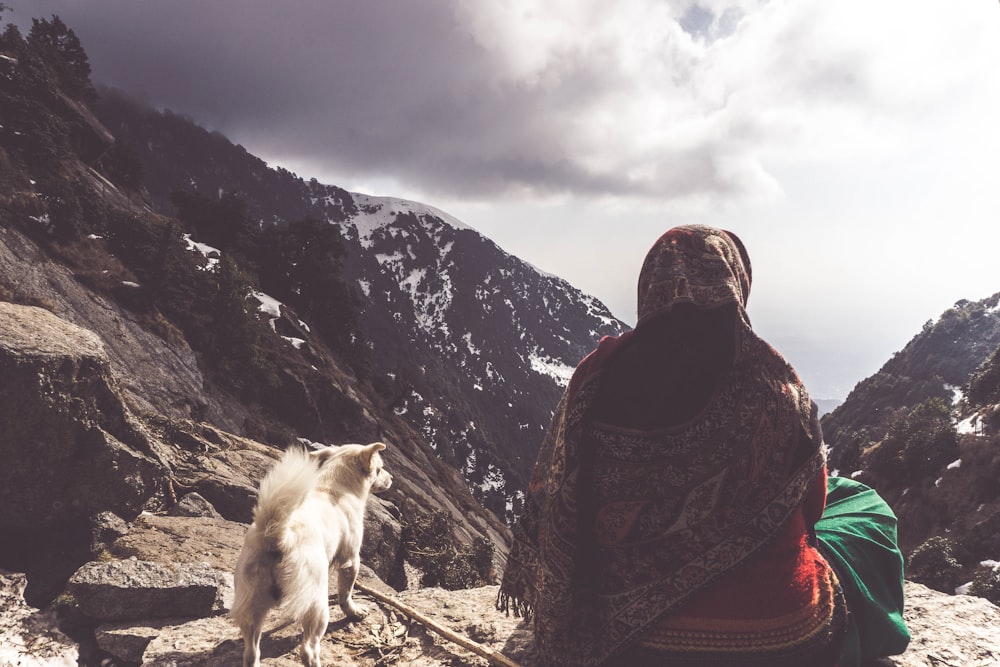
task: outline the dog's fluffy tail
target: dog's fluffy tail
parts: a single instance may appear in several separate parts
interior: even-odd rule
[[[284,532],[289,514],[300,506],[319,480],[320,472],[317,462],[305,449],[293,448],[286,451],[282,458],[261,482],[258,499],[254,511],[254,522],[272,548],[280,549],[283,545]]]
[[[269,609],[279,605],[286,620],[294,620],[301,616],[305,608],[300,582],[301,554],[296,553],[294,531],[290,523],[291,514],[301,506],[318,482],[320,475],[319,462],[304,449],[294,448],[287,451],[261,482],[258,498],[254,511],[254,522],[247,534],[237,567],[236,578],[236,593],[231,615],[242,628],[251,628],[259,624]]]
[[[255,535],[251,539],[256,542],[254,563],[247,563],[243,579],[248,580],[242,587],[238,585],[232,615],[239,623],[244,623],[260,605],[270,607],[277,606],[283,623],[300,619],[316,601],[315,581],[328,568],[324,557],[317,564],[309,559],[309,551],[302,548],[300,529],[291,519],[292,513],[303,504],[310,492],[316,487],[321,475],[320,462],[305,449],[293,448],[287,451],[261,482],[257,503],[254,509],[254,526],[250,529]]]

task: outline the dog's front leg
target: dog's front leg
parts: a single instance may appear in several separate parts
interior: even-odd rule
[[[364,618],[368,615],[368,611],[362,606],[355,604],[352,597],[353,591],[359,568],[359,559],[354,559],[348,564],[342,567],[338,571],[338,599],[340,606],[347,617],[351,620],[359,620]]]

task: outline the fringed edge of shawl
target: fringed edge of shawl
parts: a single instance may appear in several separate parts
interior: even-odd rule
[[[522,617],[527,620],[530,619],[533,613],[533,605],[521,597],[507,593],[502,590],[499,590],[496,602],[496,609],[509,617],[512,611],[515,617]]]
[[[532,554],[531,548],[523,544],[516,544],[509,557],[508,566],[504,573],[498,592],[496,602],[496,609],[509,616],[511,612],[517,617],[530,618],[534,611],[533,604],[535,591],[532,571],[526,568],[525,564],[518,563],[519,567],[511,567],[516,561],[516,555],[521,552]]]

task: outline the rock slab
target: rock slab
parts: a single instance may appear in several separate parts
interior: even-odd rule
[[[971,596],[943,594],[920,584],[907,581],[905,587],[905,602],[904,617],[912,635],[910,645],[905,653],[890,659],[891,664],[899,667],[1000,667],[1000,608],[985,599]]]
[[[951,596],[908,582],[906,619],[914,635],[907,653],[876,663],[885,667],[997,667],[1000,663],[1000,609],[985,600],[963,596]],[[331,623],[320,647],[324,663],[346,667],[369,667],[379,661],[411,667],[487,667],[487,660],[447,641],[392,608],[373,601],[360,594],[357,599],[372,611],[362,622],[348,623],[331,598]],[[125,659],[148,665],[204,667],[239,664],[243,645],[237,630],[228,618],[217,615],[189,620],[172,619],[99,629],[101,647]],[[399,599],[431,620],[517,662],[521,667],[541,667],[535,656],[533,634],[530,623],[495,611],[496,585],[468,590],[448,591],[431,587],[396,594]],[[262,664],[266,667],[297,667],[301,629],[293,625],[278,627],[266,633],[262,642]],[[364,583],[372,586],[375,582],[364,576]],[[272,618],[269,627],[279,624]]]
[[[27,532],[52,530],[89,521],[91,517],[109,511],[127,520],[137,515],[145,501],[157,491],[165,477],[165,468],[158,458],[148,434],[123,403],[102,342],[95,334],[59,318],[44,309],[0,302],[0,431],[0,528]]]
[[[81,567],[70,579],[66,590],[76,601],[81,612],[92,619],[114,622],[183,617],[204,617],[227,611],[232,601],[232,577],[204,563],[165,564],[131,559],[120,561],[92,562]]]

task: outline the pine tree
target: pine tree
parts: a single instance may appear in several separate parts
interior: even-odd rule
[[[57,16],[53,15],[52,20],[32,19],[33,24],[28,36],[26,47],[31,54],[47,62],[55,75],[60,86],[68,95],[89,103],[96,100],[96,94],[90,81],[91,69],[87,55],[74,31],[70,28]]]

